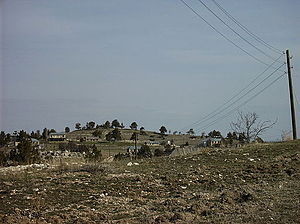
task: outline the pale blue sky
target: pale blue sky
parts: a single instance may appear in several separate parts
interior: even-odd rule
[[[216,108],[252,80],[260,72],[266,68],[229,43],[197,17],[178,0],[107,0],[0,0],[1,14],[1,93],[0,123],[1,130],[10,131],[24,129],[29,131],[48,127],[61,131],[66,125],[73,129],[76,122],[84,123],[91,120],[100,123],[117,118],[128,126],[133,120],[147,129],[158,130],[162,124],[173,131],[178,130],[198,120]],[[282,50],[289,49],[294,57],[292,61],[295,91],[299,99],[300,71],[299,67],[300,37],[300,0],[254,0],[250,1],[226,0],[217,1],[249,29],[272,45]],[[240,110],[247,111],[255,111],[264,119],[278,119],[278,123],[265,137],[273,140],[280,138],[281,131],[290,129],[290,118],[287,80],[283,78]],[[187,0],[197,11],[235,42],[268,64],[273,62],[239,39],[210,14],[197,0]],[[220,130],[225,134],[229,129],[229,124],[234,118],[234,114],[202,131]],[[228,20],[215,7],[211,7],[227,22]],[[262,47],[268,54],[277,57],[275,53]],[[212,0],[204,0],[209,6],[213,6]],[[201,131],[203,126],[192,127]],[[253,41],[256,46],[262,46]]]

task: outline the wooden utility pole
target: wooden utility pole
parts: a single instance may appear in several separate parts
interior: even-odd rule
[[[137,147],[138,133],[137,132],[133,133],[135,134],[134,138],[135,142],[135,150],[134,148],[135,160],[137,157],[137,151],[138,153]]]
[[[290,62],[289,50],[286,50],[287,63],[288,75],[289,88],[290,102],[291,111],[292,125],[293,140],[297,139],[296,121],[295,111],[294,104],[293,88],[292,81],[291,69]]]

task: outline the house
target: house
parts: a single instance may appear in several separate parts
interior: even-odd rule
[[[206,138],[202,140],[201,141],[199,145],[199,146],[204,147],[220,147],[222,143],[222,138],[220,137],[209,137],[207,138]]]
[[[142,146],[138,146],[135,148],[135,146],[130,146],[127,148],[127,152],[130,154],[131,154],[135,153],[135,149],[137,151],[136,153],[140,151],[141,147]]]
[[[65,141],[66,139],[66,134],[64,132],[61,132],[57,133],[50,133],[48,139],[50,141]]]
[[[160,142],[156,141],[152,141],[150,140],[147,144],[151,146],[159,146],[160,144]]]

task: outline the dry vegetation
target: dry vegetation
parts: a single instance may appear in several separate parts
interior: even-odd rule
[[[300,223],[300,141],[293,142],[252,145],[237,149],[205,149],[196,155],[172,157],[162,157],[137,161],[138,165],[127,166],[128,161],[116,161],[111,163],[72,165],[61,163],[53,168],[35,169],[30,169],[20,172],[0,172],[0,223]]]

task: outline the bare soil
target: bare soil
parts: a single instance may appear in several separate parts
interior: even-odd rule
[[[300,141],[251,145],[242,148],[204,149],[197,154],[172,157],[160,157],[144,160],[133,161],[135,165],[127,166],[129,161],[114,161],[110,163],[74,165],[62,164],[55,168],[47,167],[43,169],[33,168],[15,172],[0,172],[0,223],[169,223],[300,223]]]

